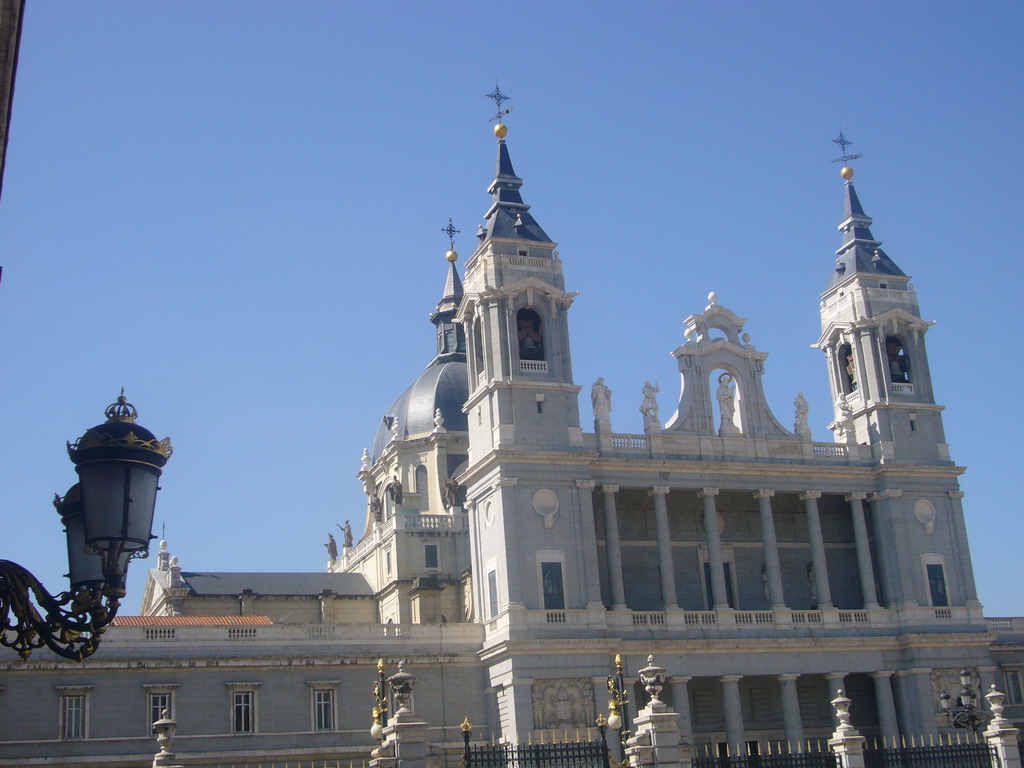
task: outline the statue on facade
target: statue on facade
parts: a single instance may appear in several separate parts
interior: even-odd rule
[[[811,432],[808,421],[809,407],[809,403],[801,391],[794,400],[795,416],[794,430],[797,435],[804,438],[810,438]]]
[[[370,509],[375,522],[381,522],[383,517],[383,505],[380,499],[374,494],[370,500]]]
[[[389,496],[396,507],[400,507],[402,505],[403,497],[403,489],[401,480],[397,474],[396,474],[388,484],[387,489]]]
[[[443,504],[446,510],[450,510],[457,506],[458,494],[460,487],[459,483],[453,478],[449,478],[446,482],[442,497]]]
[[[853,424],[852,409],[843,396],[836,401],[837,418],[834,423],[830,426],[834,431],[836,442],[850,444],[855,441],[855,429]]]
[[[808,561],[806,567],[806,573],[809,590],[809,596],[813,607],[816,607],[817,597],[816,573],[813,561]]]
[[[735,405],[735,388],[733,384],[733,377],[728,372],[724,372],[718,378],[719,383],[715,395],[718,402],[721,420],[719,435],[723,436],[739,434],[739,429],[734,425]]]
[[[645,424],[659,422],[659,409],[656,397],[657,393],[661,391],[657,385],[652,386],[650,382],[646,381],[642,389],[643,399],[640,409]]]
[[[612,392],[604,383],[604,377],[599,377],[592,386],[591,393],[592,406],[595,419],[601,421],[609,419],[612,409],[611,398]]]
[[[328,552],[330,560],[333,561],[337,560],[338,552],[336,541],[330,531],[328,534],[328,542],[324,545]]]
[[[353,545],[353,535],[351,526],[349,520],[346,520],[345,526],[339,526],[343,533],[343,546],[350,549]]]

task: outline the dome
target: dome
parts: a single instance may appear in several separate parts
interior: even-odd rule
[[[468,373],[467,364],[460,360],[429,365],[408,389],[392,404],[378,428],[373,442],[372,455],[373,460],[379,458],[391,438],[388,417],[398,417],[402,436],[411,436],[431,432],[434,428],[434,412],[439,408],[445,420],[444,428],[450,431],[468,431],[468,418],[461,410],[468,397]]]

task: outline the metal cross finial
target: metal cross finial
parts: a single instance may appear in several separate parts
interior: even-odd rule
[[[507,95],[502,92],[496,80],[496,86],[493,92],[485,95],[486,97],[491,99],[495,102],[497,110],[496,115],[490,119],[492,120],[499,120],[510,112],[512,108],[502,109],[502,103],[510,99]]]
[[[450,248],[454,250],[454,235],[460,233],[461,231],[455,228],[453,225],[452,217],[449,217],[449,221],[447,226],[441,229],[441,231],[448,235],[450,242]]]
[[[861,158],[863,154],[846,154],[847,147],[853,143],[845,138],[841,128],[838,138],[831,140],[835,143],[839,145],[843,153],[841,157],[831,161],[832,162],[843,162],[845,166],[848,162],[848,161]]]

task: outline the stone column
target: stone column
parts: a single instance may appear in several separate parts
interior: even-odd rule
[[[778,549],[771,503],[771,498],[775,495],[775,490],[761,489],[752,494],[758,501],[764,553],[770,600],[772,609],[785,609],[785,604]]]
[[[604,513],[606,548],[606,553],[608,564],[608,576],[613,610],[622,611],[627,610],[624,592],[624,585],[615,496],[619,489],[619,485],[603,485],[601,488],[604,500]]]
[[[873,566],[864,511],[863,502],[866,497],[866,493],[850,493],[844,497],[850,504],[859,572],[859,576],[865,609],[874,609],[879,607],[877,597]]]
[[[697,494],[703,498],[705,527],[708,549],[708,559],[711,581],[713,604],[712,609],[717,610],[725,610],[729,609],[728,599],[723,567],[722,549],[718,527],[718,516],[714,497],[719,493],[719,488],[704,488]]]
[[[726,741],[731,752],[735,754],[745,754],[745,733],[739,687],[739,682],[743,675],[729,675],[719,678],[722,686],[725,721]]]
[[[815,574],[815,585],[817,593],[818,609],[832,607],[824,544],[821,527],[817,501],[821,496],[821,491],[807,491],[799,495],[800,499],[804,501],[810,542],[811,553]]]
[[[994,683],[984,697],[989,703],[993,716],[983,734],[988,744],[996,750],[999,768],[1021,768],[1021,757],[1018,743],[1019,729],[1013,727],[1013,723],[1003,716],[1005,695],[997,690]]]
[[[893,671],[878,671],[870,674],[874,681],[877,708],[879,719],[880,735],[888,742],[892,743],[899,735],[899,729],[894,696],[892,686]]]
[[[654,505],[661,582],[664,610],[677,610],[678,606],[672,550],[667,508],[666,497],[670,489],[666,486],[656,486],[651,489]]]
[[[692,745],[693,739],[692,715],[689,697],[688,684],[692,678],[688,676],[672,676],[671,683],[673,704],[679,716],[679,729],[686,744]]]
[[[840,672],[831,672],[824,675],[826,680],[827,690],[830,696],[837,696],[837,691],[845,690],[845,678],[848,673]]]
[[[797,680],[800,675],[793,673],[777,675],[780,686],[783,711],[785,738],[789,745],[790,750],[801,751],[804,740],[804,735],[800,710],[797,686]]]

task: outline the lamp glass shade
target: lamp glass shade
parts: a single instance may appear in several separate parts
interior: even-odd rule
[[[84,511],[84,523],[86,543],[97,550],[111,555],[122,552],[129,555],[148,550],[155,507],[157,485],[161,470],[151,465],[121,460],[85,462],[76,466],[81,485]]]
[[[84,524],[84,515],[80,512],[63,518],[67,540],[69,570],[68,577],[72,586],[99,587],[105,582],[102,559],[93,552],[86,551],[86,544]]]
[[[971,678],[969,671],[966,669],[961,669],[959,676],[961,684],[963,688],[970,688]]]

